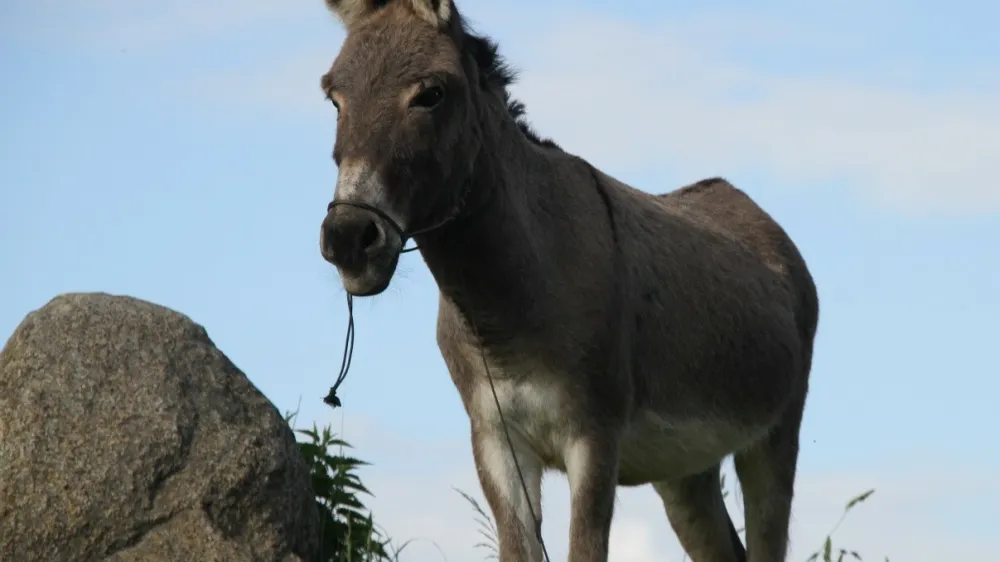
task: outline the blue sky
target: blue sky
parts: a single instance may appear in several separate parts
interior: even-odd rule
[[[1000,7],[982,2],[786,2],[549,2],[468,0],[458,5],[482,30],[495,36],[523,76],[517,88],[537,129],[620,179],[657,193],[712,175],[724,175],[762,203],[797,240],[818,281],[822,311],[809,403],[804,426],[793,552],[803,554],[836,519],[843,500],[871,486],[879,491],[841,530],[844,539],[870,555],[910,561],[985,559],[1000,515],[1000,451],[989,445],[1000,425],[1000,371],[994,361],[1000,310],[1000,37],[994,31]],[[206,326],[213,339],[283,411],[300,407],[302,422],[334,423],[374,465],[367,473],[384,526],[400,539],[423,535],[440,543],[452,561],[474,560],[471,517],[451,485],[478,493],[469,453],[467,420],[433,341],[437,291],[418,254],[408,254],[387,294],[356,305],[358,336],[353,369],[342,391],[346,409],[332,413],[321,401],[339,366],[345,320],[344,296],[335,272],[318,255],[318,229],[337,174],[331,158],[335,116],[316,86],[344,37],[319,0],[284,5],[261,0],[140,3],[104,0],[67,7],[53,0],[0,0],[0,64],[4,93],[0,118],[0,252],[5,290],[0,305],[0,331],[8,335],[26,314],[60,292],[97,290],[134,295],[179,309]],[[681,559],[652,491],[622,491],[611,559],[624,562],[660,559],[664,549]],[[546,479],[546,536],[557,559],[565,552],[566,488],[556,476]]]

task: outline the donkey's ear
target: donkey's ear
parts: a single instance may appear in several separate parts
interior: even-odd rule
[[[454,15],[453,0],[409,0],[416,14],[436,27],[440,29],[446,29]]]
[[[326,6],[332,12],[339,18],[346,28],[350,29],[358,20],[371,13],[386,3],[386,0],[325,0]]]

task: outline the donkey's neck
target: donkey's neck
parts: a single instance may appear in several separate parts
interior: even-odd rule
[[[553,259],[542,250],[561,221],[550,215],[546,221],[541,215],[553,210],[542,202],[551,200],[559,180],[546,150],[531,143],[510,119],[492,123],[484,132],[485,141],[478,161],[465,188],[469,190],[462,216],[440,230],[417,240],[424,258],[436,281],[443,297],[452,304],[487,342],[508,339],[530,327],[532,310],[548,291],[551,281],[546,275],[546,260]]]

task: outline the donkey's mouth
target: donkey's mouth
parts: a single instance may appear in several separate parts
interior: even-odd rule
[[[367,297],[376,296],[385,291],[388,287],[390,279],[386,279],[385,281],[377,285],[370,285],[365,288],[360,288],[345,280],[344,285],[348,293],[355,297]]]
[[[357,297],[375,296],[383,292],[389,285],[394,275],[398,263],[399,251],[383,252],[376,256],[370,256],[361,267],[351,268],[337,267],[344,289],[351,295]]]

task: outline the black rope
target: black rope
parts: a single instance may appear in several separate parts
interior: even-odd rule
[[[347,292],[348,323],[343,352],[341,368],[333,386],[330,389],[328,395],[322,400],[328,405],[334,408],[342,406],[341,401],[337,395],[337,391],[344,380],[350,368],[353,355],[353,350],[355,338],[355,327],[353,313],[353,295]]]

